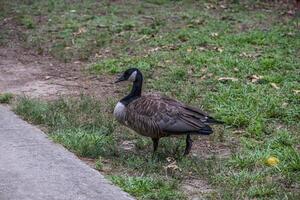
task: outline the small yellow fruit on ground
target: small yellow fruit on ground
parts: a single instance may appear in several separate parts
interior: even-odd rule
[[[266,161],[266,163],[270,166],[275,166],[279,163],[279,159],[273,156],[270,156]]]

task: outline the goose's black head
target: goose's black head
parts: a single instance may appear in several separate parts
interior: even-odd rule
[[[140,69],[134,68],[130,68],[128,69],[124,72],[123,73],[115,82],[116,83],[123,81],[129,81],[134,82],[140,79],[142,79],[142,75],[140,71],[138,70]]]
[[[141,72],[136,68],[129,68],[131,69],[127,69],[115,82],[116,83],[123,81],[128,81],[126,80],[133,82],[133,85],[131,91],[127,96],[120,100],[121,103],[126,106],[135,99],[140,97],[141,95],[143,80],[143,76]]]

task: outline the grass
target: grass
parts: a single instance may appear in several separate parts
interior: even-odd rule
[[[115,128],[115,124],[112,119],[106,116],[106,114],[102,115],[98,115],[98,113],[104,112],[100,103],[89,97],[81,97],[80,101],[73,99],[60,99],[56,101],[48,103],[37,100],[33,100],[26,97],[22,97],[17,101],[19,102],[15,108],[16,113],[21,115],[27,120],[40,125],[44,125],[47,129],[51,137],[56,141],[61,143],[66,147],[76,153],[80,156],[92,158],[96,158],[100,155],[114,155],[115,143],[111,135]]]
[[[1,5],[12,9],[2,9],[1,18],[12,16],[19,26],[24,29],[24,46],[49,54],[65,62],[84,60],[91,74],[113,75],[133,66],[142,70],[145,76],[145,91],[159,91],[193,105],[203,105],[204,110],[209,111],[227,124],[222,141],[233,149],[233,154],[228,158],[216,158],[212,155],[202,159],[192,157],[182,158],[180,154],[184,144],[184,140],[168,139],[162,141],[157,159],[150,159],[151,142],[119,127],[110,116],[111,108],[87,97],[82,97],[80,101],[65,99],[53,102],[43,102],[30,99],[20,99],[15,111],[34,123],[44,125],[53,138],[81,156],[97,158],[98,168],[103,170],[110,168],[106,173],[112,176],[113,181],[127,191],[141,199],[146,198],[164,198],[164,191],[180,198],[186,198],[176,192],[187,178],[191,176],[207,180],[216,190],[209,195],[213,199],[298,199],[300,195],[299,164],[300,118],[299,93],[300,59],[299,55],[300,37],[296,16],[291,16],[286,13],[293,9],[292,5],[280,2],[254,1],[234,1],[229,3],[213,1],[183,1],[157,0],[117,2],[105,1],[98,2],[91,0],[69,3],[60,0],[38,1],[8,1]],[[128,153],[119,146],[125,141],[134,141],[135,151]],[[266,165],[266,158],[273,156],[279,159],[279,164],[273,167]],[[165,169],[170,163],[167,157],[172,157],[181,170]],[[155,187],[167,174],[167,178],[161,191]],[[0,44],[5,44],[6,32],[2,31],[0,35]],[[142,196],[150,190],[154,192],[155,197]],[[238,142],[231,145],[232,138]],[[216,131],[215,138],[222,134]]]
[[[10,103],[13,98],[13,94],[9,93],[2,93],[4,94],[0,94],[0,103],[5,104],[6,104]]]
[[[177,187],[175,182],[171,183],[165,180],[159,179],[161,178],[141,177],[133,177],[115,176],[111,176],[110,178],[114,184],[118,185],[122,188],[127,192],[141,199],[163,200],[181,199],[184,196],[178,191],[176,191]]]

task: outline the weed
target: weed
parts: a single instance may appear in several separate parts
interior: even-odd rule
[[[0,103],[5,103],[6,104],[10,103],[13,98],[13,94],[9,93],[3,93],[5,94],[0,94]]]

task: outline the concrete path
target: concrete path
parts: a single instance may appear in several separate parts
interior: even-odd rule
[[[22,120],[7,108],[0,105],[0,200],[129,200],[133,198],[115,186],[111,185],[101,174],[81,161],[74,155],[66,150],[60,145],[56,144],[49,140],[45,134],[37,128],[30,125]]]

